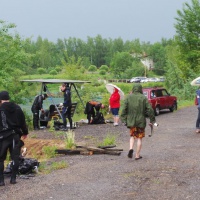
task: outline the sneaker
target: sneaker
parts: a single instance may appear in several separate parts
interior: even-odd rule
[[[68,131],[68,129],[66,128],[63,128],[59,130],[63,131]]]
[[[114,123],[114,126],[118,126],[118,123]]]
[[[130,149],[128,154],[128,158],[132,158],[133,156],[133,149]]]

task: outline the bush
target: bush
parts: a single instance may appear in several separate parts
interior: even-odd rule
[[[99,73],[101,75],[105,75],[106,74],[106,70],[100,70]]]
[[[90,65],[88,69],[88,71],[93,72],[97,71],[97,67],[94,65]]]
[[[99,68],[100,72],[101,70],[108,71],[109,71],[109,69],[107,65],[103,65]]]
[[[44,73],[46,72],[44,68],[38,68],[37,71],[40,75],[42,74],[46,74]]]

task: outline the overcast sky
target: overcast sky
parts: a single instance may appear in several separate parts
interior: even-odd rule
[[[87,36],[95,37],[99,34],[106,39],[111,38],[113,39],[121,37],[125,41],[139,39],[143,42],[158,42],[163,38],[173,38],[175,31],[174,25],[176,21],[174,19],[177,15],[177,10],[182,10],[185,2],[191,4],[191,0],[1,0],[0,11],[0,19],[10,23],[15,23],[17,27],[16,30],[23,38],[31,37],[35,40],[40,35],[43,39],[46,38],[51,41],[56,42],[58,38],[61,39],[72,37],[79,38],[86,41]]]

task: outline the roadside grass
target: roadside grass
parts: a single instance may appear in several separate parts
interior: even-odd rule
[[[65,145],[66,149],[75,149],[76,147],[75,139],[75,135],[74,131],[70,130],[67,131],[69,132],[65,132],[65,140],[64,138],[65,142]]]
[[[55,146],[44,146],[42,149],[43,154],[44,154],[41,159],[42,161],[41,163],[40,161],[39,170],[38,168],[39,172],[39,173],[44,174],[48,174],[52,172],[53,171],[61,169],[66,168],[68,167],[68,163],[65,161],[58,161],[60,162],[54,161],[52,161],[50,160],[57,157],[56,151],[57,147]]]
[[[181,109],[185,107],[193,106],[194,104],[194,100],[182,100],[178,101],[178,109]]]
[[[44,152],[44,158],[46,158],[47,159],[56,157],[56,151],[57,147],[55,146],[44,146],[42,149],[43,154]]]
[[[99,141],[98,146],[105,146],[112,145],[116,145],[116,136],[115,135],[108,134],[102,139],[104,140],[100,142]]]
[[[44,162],[41,162],[38,169],[40,174],[48,174],[52,172],[53,171],[66,168],[69,166],[67,162],[66,161],[62,161],[56,162],[57,161],[52,162],[46,161],[42,161]]]

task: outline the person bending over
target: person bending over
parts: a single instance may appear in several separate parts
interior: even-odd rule
[[[100,109],[105,107],[102,103],[95,101],[90,101],[86,103],[86,107],[84,113],[87,114],[88,124],[92,124],[93,118],[94,120],[95,115],[99,113]]]

